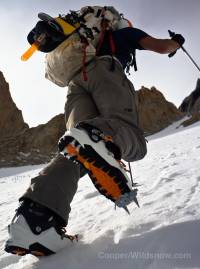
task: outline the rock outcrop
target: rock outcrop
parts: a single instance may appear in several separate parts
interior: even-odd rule
[[[59,138],[65,131],[64,115],[62,114],[56,116],[48,122],[33,128],[29,128],[27,124],[25,123],[23,118],[22,113],[16,106],[12,99],[9,89],[9,86],[4,77],[0,71],[0,167],[20,165],[31,164],[38,164],[48,162],[55,154],[57,150],[57,142]]]
[[[139,123],[140,127],[145,133],[149,134],[157,132],[166,127],[175,121],[179,120],[183,115],[183,113],[178,110],[175,105],[165,99],[164,95],[154,87],[150,89],[143,87],[136,93],[138,94],[139,108]]]
[[[192,115],[199,112],[200,110],[200,79],[198,79],[197,82],[195,90],[188,96],[185,98],[179,108],[182,112],[184,112],[190,115]]]
[[[190,118],[186,120],[181,123],[182,126],[187,127],[199,121],[200,121],[200,112],[196,112],[198,113],[193,114]]]
[[[200,120],[200,79],[198,79],[197,82],[195,89],[190,95],[185,98],[179,108],[180,110],[189,116],[191,117],[182,123],[183,126],[186,127],[190,125],[195,123]]]
[[[0,73],[0,139],[4,138],[5,137],[13,136],[23,132],[28,129],[28,125],[24,122],[23,118],[22,113],[16,106],[12,99],[9,89],[9,86],[4,77],[1,71]]]
[[[0,141],[0,167],[9,166],[23,165],[30,164],[39,164],[49,162],[52,157],[56,155],[57,149],[57,143],[58,139],[62,136],[65,130],[64,115],[60,114],[51,119],[48,123],[40,125],[36,127],[28,129],[22,133],[14,136],[5,138]]]

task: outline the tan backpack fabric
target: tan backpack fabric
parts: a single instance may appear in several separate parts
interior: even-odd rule
[[[75,33],[63,42],[54,50],[46,55],[46,62],[45,77],[60,87],[64,87],[68,85],[70,81],[77,72],[81,72],[83,68],[83,59],[85,56],[84,60],[86,64],[94,58],[96,54],[96,50],[94,46],[90,43],[84,48],[85,44],[81,42],[78,34]]]
[[[46,64],[45,77],[60,87],[64,87],[68,85],[73,76],[82,70],[84,76],[84,71],[85,65],[95,57],[96,53],[96,49],[101,38],[102,32],[106,30],[116,30],[120,28],[129,27],[129,25],[121,26],[123,21],[127,21],[123,16],[119,14],[117,10],[112,7],[88,6],[83,8],[77,12],[77,16],[81,18],[82,22],[80,22],[81,27],[55,49],[51,52],[46,55]],[[106,21],[106,28],[102,30],[102,20]],[[85,38],[86,42],[81,41]]]

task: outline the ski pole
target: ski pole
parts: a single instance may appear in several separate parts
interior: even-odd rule
[[[190,59],[199,71],[200,71],[200,67],[198,65],[192,57],[188,52],[182,45],[181,48],[186,54]],[[175,35],[175,33],[169,30],[168,30],[170,37],[176,36]],[[176,51],[172,53],[171,53],[167,56],[172,57],[176,54]]]

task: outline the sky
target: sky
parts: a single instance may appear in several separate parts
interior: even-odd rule
[[[200,9],[200,0],[194,0],[125,0],[89,1],[78,0],[74,1],[68,0],[47,0],[43,1],[39,0],[0,0],[0,68],[10,86],[10,92],[18,108],[22,110],[25,121],[32,127],[46,122],[59,113],[63,113],[67,90],[67,88],[61,88],[55,85],[44,77],[45,72],[44,53],[38,52],[34,55],[27,62],[23,62],[19,59],[23,53],[29,46],[26,38],[28,33],[38,21],[37,13],[44,12],[54,17],[60,14],[66,14],[70,10],[79,10],[81,6],[92,5],[112,5],[133,22],[135,28],[139,28],[145,31],[149,34],[157,38],[168,38],[168,29],[172,30],[183,35],[186,40],[184,46],[200,66],[200,56],[199,52],[200,36],[200,21],[199,17]],[[137,51],[137,58],[138,72],[132,71],[129,77],[137,90],[142,86],[150,87],[154,86],[160,90],[164,94],[168,101],[172,102],[178,107],[182,101],[195,87],[197,80],[200,76],[199,72],[183,51],[179,50],[175,57],[170,59],[167,55],[161,55],[153,52],[145,51]]]

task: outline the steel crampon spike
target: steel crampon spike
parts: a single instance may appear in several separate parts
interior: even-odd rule
[[[127,206],[124,206],[123,208],[130,216],[130,211],[129,211]]]

